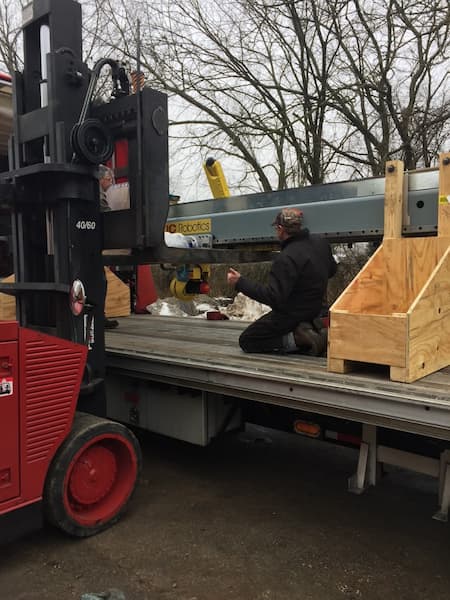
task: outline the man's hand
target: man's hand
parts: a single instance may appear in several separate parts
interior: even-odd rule
[[[228,284],[233,286],[236,285],[237,281],[240,279],[241,275],[240,273],[232,268],[229,268],[227,275],[227,280]]]

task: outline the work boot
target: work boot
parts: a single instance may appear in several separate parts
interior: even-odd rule
[[[301,322],[295,329],[293,333],[295,342],[300,351],[311,356],[321,356],[326,349],[327,343],[327,332],[322,333],[323,329],[319,332],[316,331],[312,323],[308,322]]]
[[[328,328],[326,327],[322,327],[318,333],[320,338],[320,347],[321,351],[319,355],[319,356],[323,356],[325,357],[327,356],[328,336]]]
[[[117,320],[113,319],[110,319],[105,316],[104,321],[104,328],[107,329],[113,329],[117,328],[119,324]]]
[[[311,321],[314,329],[319,333],[324,327],[323,319],[321,317],[317,317]]]

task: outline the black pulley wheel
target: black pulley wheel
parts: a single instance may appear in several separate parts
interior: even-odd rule
[[[91,118],[86,120],[80,124],[76,124],[73,129],[71,135],[71,140],[73,151],[80,160],[92,164],[101,164],[107,162],[111,157],[114,149],[112,136],[109,130],[100,120]]]

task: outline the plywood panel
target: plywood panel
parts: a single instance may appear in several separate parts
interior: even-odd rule
[[[386,284],[384,260],[381,247],[379,247],[363,268],[347,287],[331,308],[331,311],[335,310],[346,310],[357,314],[364,313],[377,313],[383,304],[386,293]]]
[[[130,299],[130,288],[119,279],[109,268],[105,268],[105,273],[107,281],[107,292],[105,306],[105,314],[107,318],[129,316],[131,312]]]
[[[393,381],[406,383],[410,383],[410,374],[409,367],[404,368],[391,366],[390,369],[390,379]]]
[[[355,363],[351,361],[343,359],[331,358],[328,352],[327,363],[327,367],[328,371],[335,373],[339,373],[343,374],[351,372]]]
[[[441,246],[436,237],[421,238],[386,239],[378,250],[376,255],[354,279],[331,309],[345,310],[357,314],[368,314],[389,315],[393,313],[406,313],[431,274],[437,262],[442,251]]]
[[[402,161],[390,161],[386,163],[385,174],[385,190],[384,213],[384,240],[388,238],[401,238],[402,232],[403,206],[403,195],[404,165]]]
[[[441,237],[450,237],[450,152],[440,154],[439,161],[439,198],[438,221],[438,235]]]
[[[0,293],[0,321],[11,320],[16,320],[16,304],[15,297],[8,294]],[[1,280],[5,283],[15,283],[15,275],[11,275]]]
[[[441,236],[446,237],[450,235],[450,204],[446,203],[445,205],[442,200],[439,205],[438,215],[438,235]]]
[[[448,249],[436,268],[426,286],[416,300],[410,312],[409,351],[409,380],[412,381],[444,367],[450,365],[450,249]]]
[[[435,322],[440,320],[444,317],[446,308],[450,299],[450,276],[447,278],[449,267],[450,247],[437,265],[430,276],[427,282],[411,306],[409,311],[410,319],[410,333],[414,335],[424,327],[428,327]]]
[[[394,312],[405,312],[410,304],[406,288],[407,270],[407,261],[408,249],[404,239],[384,239],[382,244],[384,263],[385,293],[382,303],[382,309],[376,312],[382,312],[382,314],[391,314]]]
[[[344,309],[356,314],[370,314],[389,315],[393,313],[406,312],[432,270],[432,266],[436,261],[429,263],[430,252],[434,255],[436,251],[436,239],[419,238],[417,239],[390,239],[384,240],[376,255],[354,279],[337,302],[333,305],[332,309]]]
[[[331,317],[331,325],[329,333],[329,356],[333,359],[343,359],[402,367],[406,365],[406,350],[405,341],[407,337],[407,315],[392,316],[376,315],[361,315],[333,313]]]
[[[386,287],[385,314],[396,312],[407,312],[417,296],[425,285],[440,257],[441,251],[437,238],[406,238],[399,240],[387,240],[383,242],[383,251],[385,255],[386,274],[387,282]]]
[[[439,259],[444,255],[446,251],[450,246],[450,237],[447,237],[441,236],[437,238],[438,248],[438,257]]]

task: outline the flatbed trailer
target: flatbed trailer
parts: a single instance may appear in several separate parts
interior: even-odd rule
[[[246,420],[245,415],[250,414],[253,421],[309,435],[360,447],[357,471],[349,480],[349,490],[360,494],[368,485],[375,485],[382,465],[396,465],[436,477],[439,481],[439,510],[436,517],[446,521],[449,501],[449,454],[447,448],[450,437],[450,368],[443,369],[410,385],[390,381],[388,368],[363,365],[358,373],[340,374],[327,372],[325,359],[295,354],[284,355],[246,354],[239,349],[238,336],[247,323],[239,321],[210,321],[205,319],[134,315],[120,321],[119,329],[106,333],[106,349],[108,416],[174,437],[205,445],[218,434]],[[201,417],[198,429],[194,421],[196,415]],[[275,412],[264,420],[267,409]],[[157,414],[156,425],[152,417]]]

